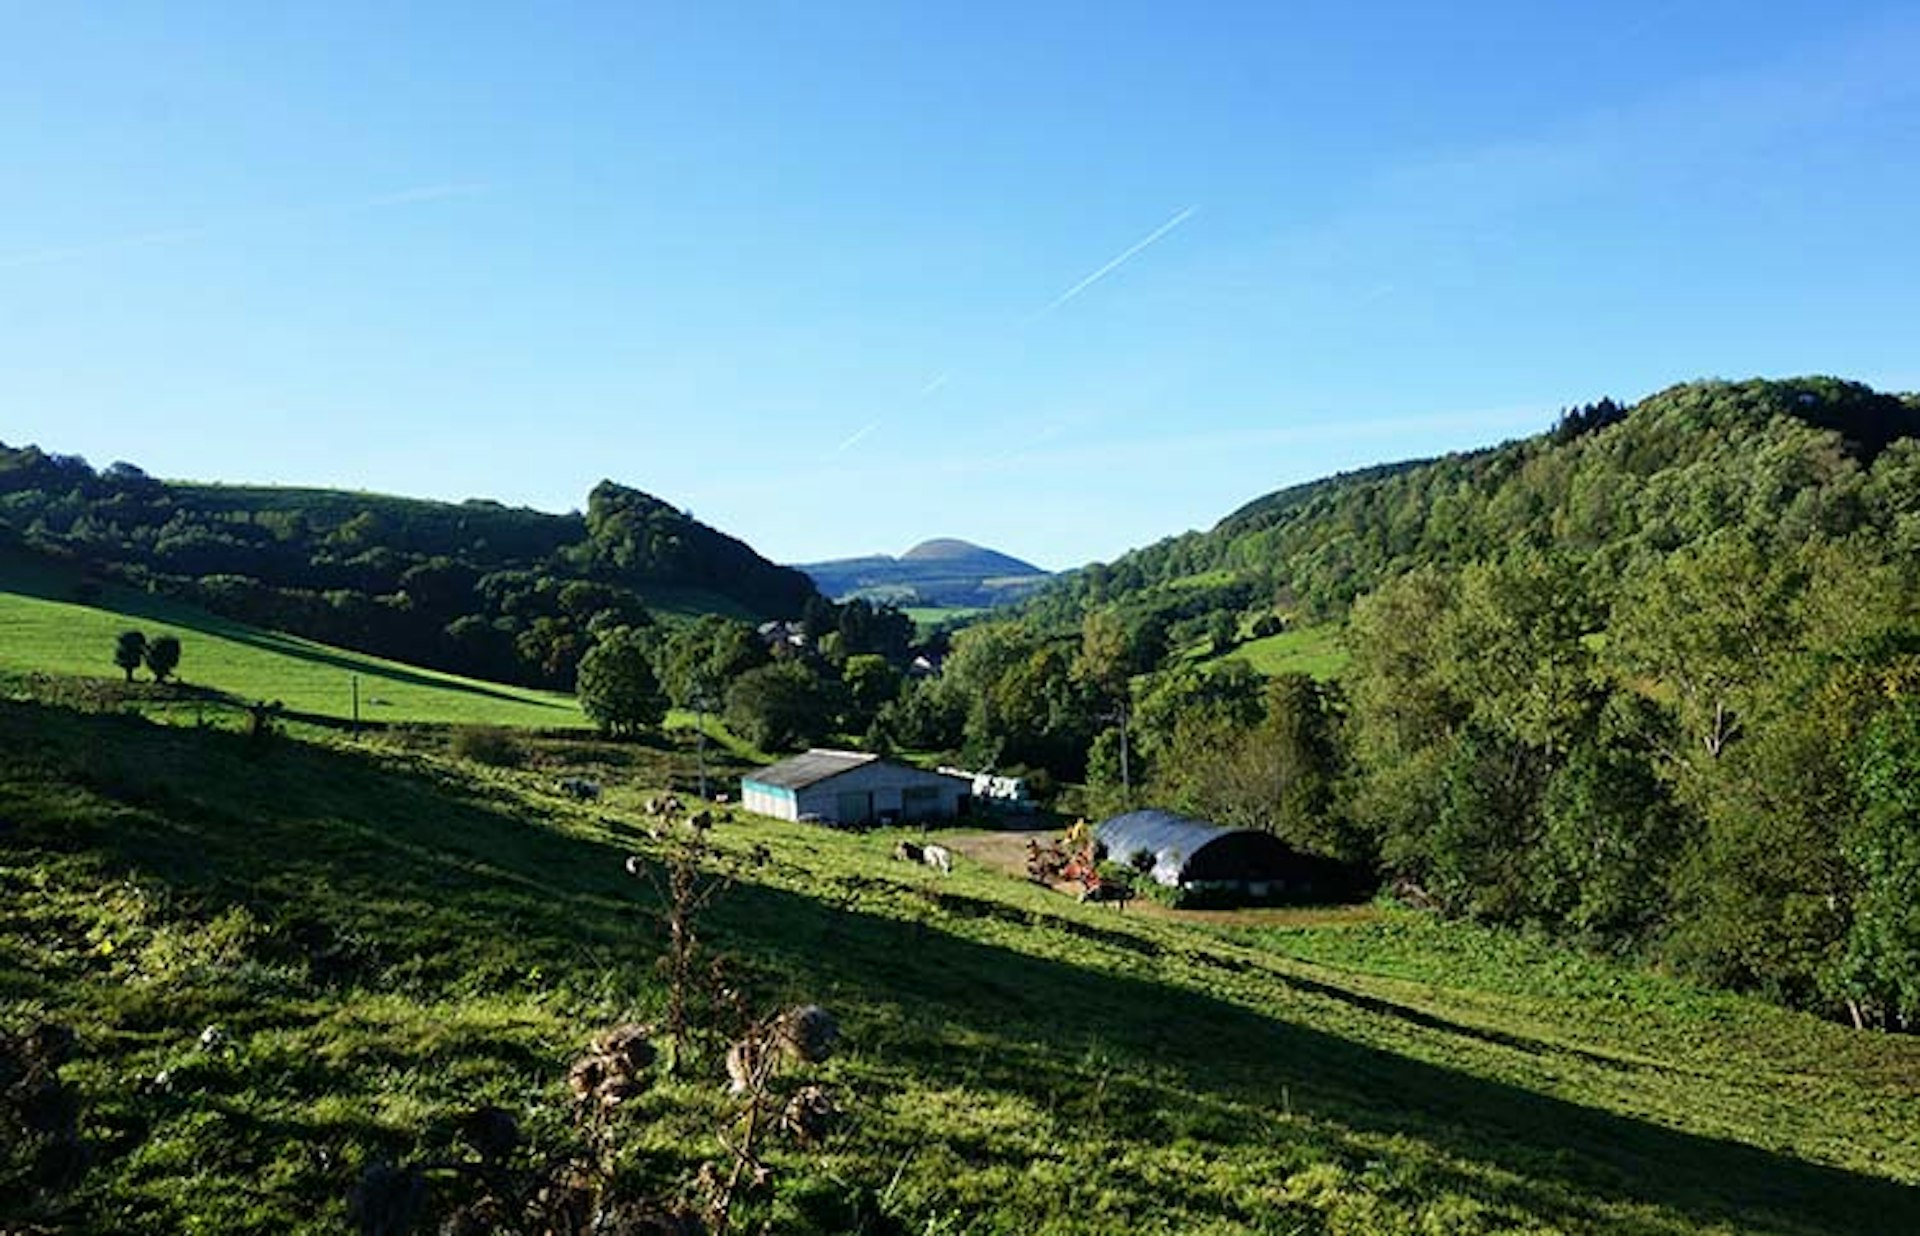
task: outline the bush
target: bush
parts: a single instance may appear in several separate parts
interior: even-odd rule
[[[457,757],[496,767],[516,767],[523,763],[526,755],[524,748],[511,732],[501,727],[474,726],[455,729],[450,740],[451,751]]]

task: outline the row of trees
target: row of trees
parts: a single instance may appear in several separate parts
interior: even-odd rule
[[[125,673],[126,682],[132,682],[135,671],[144,666],[156,682],[164,682],[175,673],[180,661],[182,649],[179,639],[171,634],[163,634],[150,639],[140,630],[126,630],[117,637],[113,663]]]
[[[912,649],[910,620],[896,611],[856,600],[841,606],[809,606],[805,622],[764,635],[753,625],[713,614],[674,628],[652,623],[617,625],[601,629],[579,663],[578,694],[589,717],[610,734],[629,734],[659,725],[669,706],[720,715],[735,732],[765,750],[805,747],[839,733],[886,744],[876,724],[883,711],[897,703],[907,679],[902,666]]]

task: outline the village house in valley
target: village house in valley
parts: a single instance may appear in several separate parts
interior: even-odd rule
[[[972,786],[971,779],[904,766],[867,753],[815,748],[742,778],[741,803],[749,811],[786,820],[813,820],[839,826],[950,818],[961,814]]]

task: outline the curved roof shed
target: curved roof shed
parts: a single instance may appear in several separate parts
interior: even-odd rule
[[[1133,866],[1142,852],[1153,854],[1152,879],[1167,887],[1238,885],[1282,885],[1300,876],[1302,857],[1271,834],[1246,829],[1229,829],[1166,811],[1148,809],[1112,817],[1099,825],[1095,834],[1111,861]]]

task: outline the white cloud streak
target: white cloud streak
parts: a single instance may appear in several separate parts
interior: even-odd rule
[[[839,457],[881,425],[881,420],[876,419],[855,432],[839,444],[837,448],[831,453],[831,457]]]
[[[1029,325],[1045,317],[1079,296],[1142,252],[1162,239],[1196,213],[1197,206],[1187,206],[1145,236],[1069,287],[1043,308],[1025,319],[1022,324]]]
[[[1198,206],[1186,206],[1157,227],[1063,291],[1044,307],[1021,321],[1020,327],[1030,326],[1054,312],[1088,290],[1184,223],[1197,212]],[[951,370],[938,373],[919,388],[913,397],[915,401],[926,399],[948,385],[955,375]],[[827,455],[829,459],[838,458],[882,424],[884,417],[870,423],[854,433]]]

